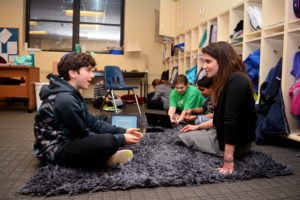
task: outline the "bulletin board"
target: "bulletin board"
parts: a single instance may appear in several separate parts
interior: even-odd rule
[[[13,62],[14,58],[15,58],[18,56],[19,52],[18,53],[19,39],[19,32],[18,28],[14,28],[0,27],[0,56],[4,58],[7,62]]]

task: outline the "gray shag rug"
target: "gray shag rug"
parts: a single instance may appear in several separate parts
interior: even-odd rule
[[[180,127],[160,133],[147,133],[140,143],[128,147],[134,151],[134,157],[131,162],[113,167],[99,170],[90,170],[74,169],[51,165],[40,167],[32,178],[19,190],[18,194],[37,196],[50,196],[63,194],[67,194],[71,195],[98,191],[117,190],[123,190],[137,188],[168,186],[193,186],[210,183],[230,182],[240,180],[245,180],[255,178],[270,178],[275,176],[288,175],[293,173],[292,168],[274,161],[271,157],[261,152],[253,151],[248,155],[241,159],[235,161],[235,169],[233,174],[229,175],[219,175],[216,169],[223,164],[223,159],[199,152],[185,147],[177,138],[177,134]]]

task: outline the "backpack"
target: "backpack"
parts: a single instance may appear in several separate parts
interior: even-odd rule
[[[190,68],[191,69],[186,70],[186,74],[185,74],[187,78],[189,83],[191,84],[195,84],[194,83],[197,77],[197,65],[194,66]]]
[[[135,95],[133,94],[128,94],[126,95],[122,95],[121,98],[122,101],[126,101],[127,104],[132,104],[136,103],[135,99]],[[144,103],[145,102],[145,98],[144,97],[140,97],[137,95],[136,94],[139,103],[140,105]]]
[[[300,0],[293,0],[293,7],[294,13],[296,17],[300,18]]]
[[[300,51],[299,51],[295,53],[293,60],[293,64],[292,68],[291,73],[295,78],[296,79],[300,78]]]
[[[169,70],[166,70],[162,72],[161,76],[161,80],[165,80],[168,81],[169,79]]]
[[[300,115],[300,77],[300,51],[299,51],[295,53],[293,61],[293,65],[292,68],[291,73],[296,79],[296,81],[292,86],[289,91],[289,94],[291,98],[291,114],[296,115]]]
[[[291,114],[296,115],[300,115],[300,79],[297,79],[297,80],[291,88],[290,87],[289,94],[291,98]]]

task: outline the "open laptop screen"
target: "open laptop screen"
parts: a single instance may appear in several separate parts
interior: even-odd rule
[[[129,128],[138,128],[138,116],[136,115],[112,115],[111,118],[111,124],[117,126],[117,127],[121,127],[126,129]]]

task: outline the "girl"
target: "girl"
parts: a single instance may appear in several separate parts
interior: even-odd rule
[[[215,143],[221,151],[224,151],[224,159],[223,166],[217,170],[221,173],[233,173],[234,167],[234,158],[242,156],[250,151],[251,145],[255,138],[255,126],[256,122],[255,105],[253,94],[253,89],[252,84],[245,70],[245,67],[233,48],[227,42],[218,42],[216,43],[212,43],[202,49],[204,62],[204,68],[208,77],[213,77],[213,83],[212,100],[214,107],[215,105],[213,120],[199,125],[189,125],[184,127],[180,132],[185,132],[205,128],[216,127],[217,135],[217,141]]]

